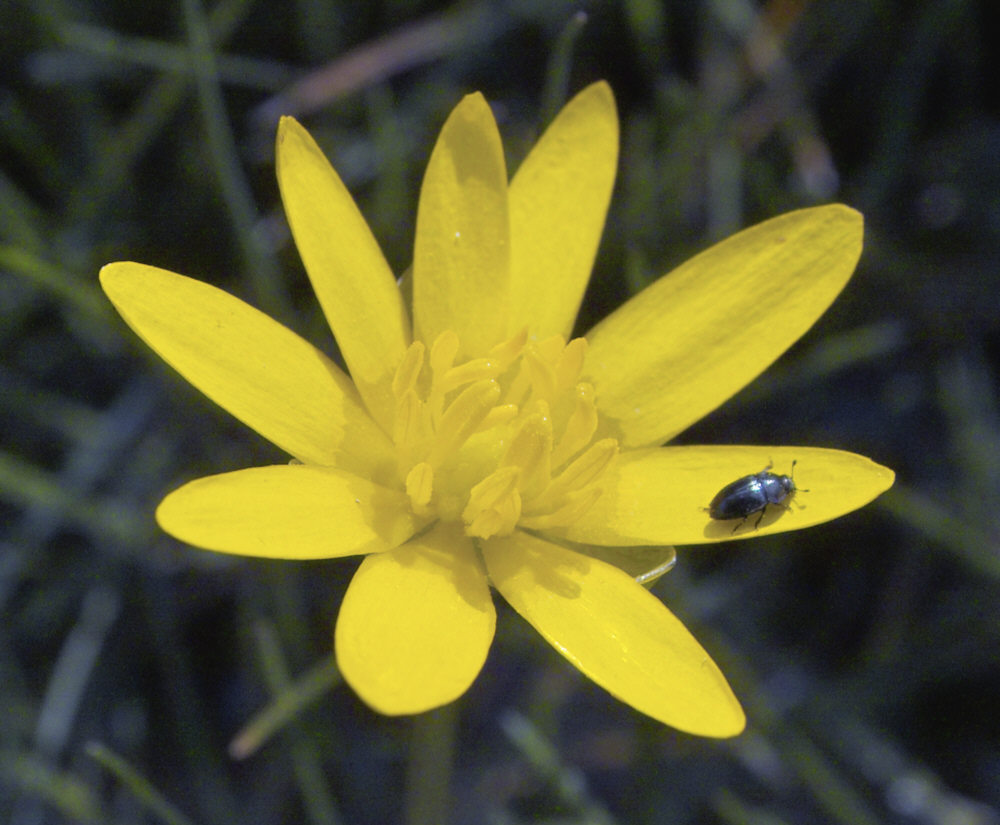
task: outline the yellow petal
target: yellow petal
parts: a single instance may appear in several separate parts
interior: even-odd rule
[[[388,430],[392,411],[390,384],[393,372],[410,341],[409,321],[396,281],[373,235],[346,187],[310,135],[291,117],[281,118],[277,139],[277,175],[288,220],[303,263],[353,379],[373,416]]]
[[[384,551],[402,544],[422,525],[410,513],[405,494],[338,470],[306,465],[284,465],[253,468],[197,479],[168,494],[155,513],[161,528],[184,542],[209,550],[246,556],[287,559],[318,559]]]
[[[861,250],[863,223],[861,214],[840,204],[790,212],[741,232],[703,252],[648,287],[601,322],[586,336],[589,343],[583,377],[595,385],[598,408],[605,417],[604,426],[626,446],[649,446],[662,443],[708,413],[756,377],[805,332],[828,307],[852,274]]]
[[[443,330],[452,329],[460,336],[463,358],[481,356],[506,336],[509,281],[509,224],[507,202],[507,179],[501,143],[494,118],[484,98],[478,93],[465,97],[446,121],[430,159],[421,189],[416,229],[413,269],[414,320],[416,337],[431,344]]]
[[[550,532],[574,541],[605,545],[693,544],[744,538],[805,528],[836,518],[863,506],[893,485],[894,472],[859,455],[843,451],[808,447],[698,446],[635,450],[621,454],[608,479],[601,479],[606,492],[579,520],[563,530]],[[795,460],[794,483],[799,488],[787,503],[787,510],[778,505],[769,505],[758,530],[754,526],[758,515],[753,516],[734,533],[739,521],[715,521],[705,510],[716,494],[730,482],[765,469],[773,461],[771,472],[789,475]]]
[[[390,552],[366,558],[351,581],[338,617],[335,634],[336,660],[345,679],[365,702],[381,713],[393,715],[419,713],[453,701],[467,689],[482,668],[495,630],[495,613],[484,571],[469,539],[453,526],[445,526]]]
[[[591,271],[603,227],[615,177],[618,151],[618,120],[611,88],[603,81],[585,88],[565,106],[517,171],[510,185],[511,259],[511,307],[508,333],[512,335],[527,325],[529,333],[541,339],[558,332],[568,339]]]
[[[312,345],[266,315],[213,286],[161,269],[129,261],[105,265],[100,274],[102,287],[125,321],[150,347],[200,391],[263,436],[303,462],[335,465],[379,480],[395,461],[390,443],[368,415],[348,377]]]
[[[617,567],[517,531],[512,536],[486,541],[483,553],[492,582],[505,598],[549,643],[585,675],[633,708],[677,729],[702,736],[726,737],[738,734],[744,727],[745,717],[722,673],[684,626],[659,600]]]

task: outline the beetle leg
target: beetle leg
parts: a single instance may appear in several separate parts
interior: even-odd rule
[[[757,520],[754,526],[754,530],[758,529],[766,512],[766,504],[765,507],[761,510],[760,515]]]

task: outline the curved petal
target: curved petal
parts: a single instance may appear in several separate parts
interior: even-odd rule
[[[505,598],[550,644],[584,674],[633,708],[679,730],[703,736],[726,737],[737,735],[745,726],[745,717],[722,673],[680,621],[653,595],[616,567],[520,532],[508,537],[486,541],[483,553],[492,582]]]
[[[618,568],[643,585],[648,587],[676,565],[677,557],[676,549],[669,545],[601,545],[593,543],[574,543],[562,541],[574,552],[601,560]]]
[[[541,339],[558,332],[568,339],[596,256],[614,182],[618,155],[618,122],[613,95],[607,83],[598,81],[580,92],[564,107],[519,168],[510,185],[511,261],[511,306],[508,334],[513,335],[526,325],[530,334]]]
[[[495,612],[484,571],[470,540],[454,527],[441,527],[391,552],[365,558],[351,582],[336,622],[335,639],[336,656],[342,675],[364,701],[379,712],[392,715],[418,713],[446,704],[463,694],[482,668],[495,631]]]
[[[509,223],[507,201],[507,180],[501,141],[491,110],[480,93],[466,96],[447,119],[430,158],[421,189],[417,219],[413,266],[414,320],[416,336],[430,345],[444,329],[455,330],[461,339],[463,357],[481,356],[506,336],[509,280]]]
[[[346,187],[308,132],[291,117],[283,117],[279,125],[276,150],[278,179],[285,210],[301,258],[354,381],[373,416],[390,432],[392,415],[391,378],[410,340],[409,320],[395,279],[376,241]]]
[[[411,513],[406,495],[338,470],[306,465],[282,465],[247,469],[198,479],[167,495],[156,511],[157,521],[166,532],[187,543],[213,551],[246,556],[287,559],[319,559],[385,551],[403,543],[423,525]]]
[[[868,503],[893,485],[894,472],[864,457],[844,451],[808,447],[724,446],[691,446],[638,450],[622,453],[604,485],[605,493],[578,521],[563,530],[550,533],[575,541],[606,545],[693,544],[745,538],[805,528],[842,516]],[[787,475],[793,473],[797,491],[786,503],[789,509],[773,504],[765,511],[759,529],[755,528],[756,514],[741,525],[739,520],[715,521],[705,511],[715,494],[732,481],[760,471],[773,464],[771,472]]]
[[[706,250],[652,284],[597,325],[586,337],[590,341],[583,376],[595,386],[598,407],[606,418],[604,426],[626,446],[649,446],[662,443],[711,411],[760,374],[816,321],[846,284],[861,253],[863,222],[860,213],[839,204],[791,212],[743,231]]]
[[[158,268],[130,262],[105,265],[100,274],[102,287],[126,323],[161,357],[203,393],[267,439],[303,462],[334,465],[377,479],[384,479],[395,461],[390,442],[370,418],[349,378],[316,348],[274,320],[231,295],[202,282]]]

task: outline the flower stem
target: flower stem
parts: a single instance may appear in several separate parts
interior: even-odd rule
[[[415,717],[411,733],[409,760],[406,780],[405,825],[440,825],[448,821],[450,795],[449,790],[454,754],[458,714],[456,702]]]

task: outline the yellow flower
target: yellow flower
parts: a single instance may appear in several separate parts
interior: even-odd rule
[[[814,525],[861,506],[892,485],[892,472],[849,452],[796,447],[658,447],[746,385],[807,330],[847,282],[861,252],[862,216],[839,204],[794,212],[746,230],[694,258],[629,301],[583,337],[567,341],[589,276],[611,193],[617,159],[618,125],[611,89],[597,82],[567,104],[509,183],[497,126],[482,95],[469,95],[452,112],[433,150],[419,197],[410,307],[351,196],[305,129],[284,117],[277,138],[277,175],[293,236],[351,377],[301,337],[228,294],[198,281],[136,262],[111,263],[100,272],[103,288],[131,329],[197,388],[296,459],[291,464],[242,470],[195,480],[167,496],[156,512],[162,528],[185,542],[218,552],[286,559],[314,559],[366,554],[345,596],[335,629],[336,656],[345,679],[371,707],[388,714],[418,713],[451,701],[464,692],[481,669],[495,630],[491,585],[575,667],[633,708],[686,732],[715,737],[735,736],[745,725],[744,713],[719,669],[675,616],[621,568],[598,558],[601,552],[638,553],[645,547],[710,542]],[[732,536],[732,522],[713,522],[704,509],[722,485],[772,463],[784,473],[795,459],[802,504]]]

